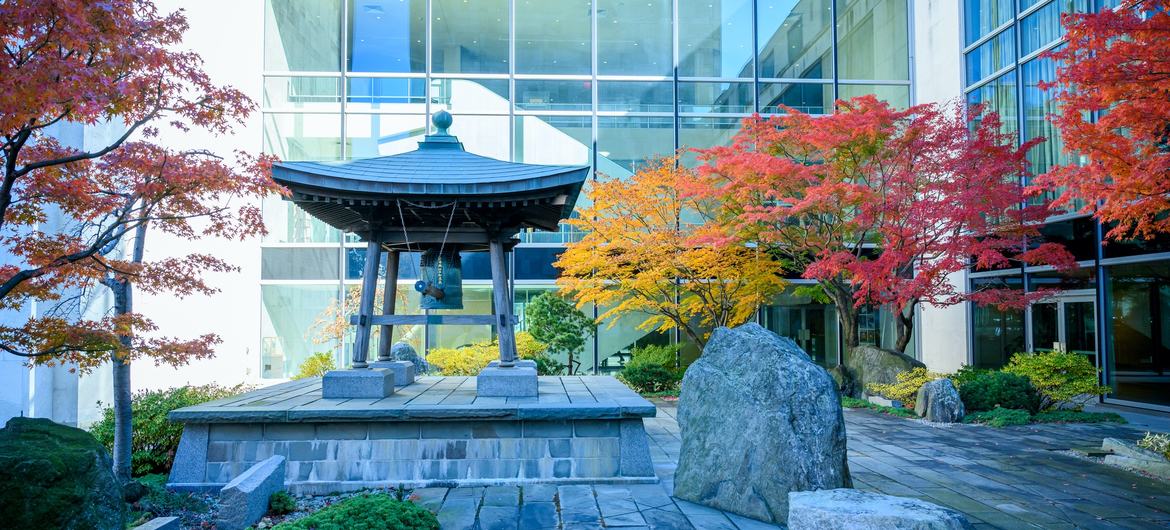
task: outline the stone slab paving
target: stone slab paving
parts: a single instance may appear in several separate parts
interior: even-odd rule
[[[857,489],[918,498],[964,512],[977,528],[1170,528],[1170,484],[1068,455],[1064,450],[1099,446],[1103,437],[1138,439],[1144,431],[1119,425],[1042,425],[999,429],[964,425],[939,427],[864,411],[846,410],[850,467]],[[534,485],[519,487],[461,488],[430,488],[414,491],[422,505],[437,509],[442,528],[460,530],[592,529],[596,528],[762,530],[776,527],[670,497],[680,446],[675,404],[655,399],[659,414],[643,421],[651,440],[651,453],[660,484],[632,485]]]

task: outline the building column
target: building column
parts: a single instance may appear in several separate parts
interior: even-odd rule
[[[387,254],[387,260],[386,275],[384,285],[384,297],[382,307],[382,315],[395,315],[396,294],[400,253],[396,250],[389,250]],[[381,325],[378,355],[378,361],[393,361],[391,351],[393,343],[392,339],[393,325]]]
[[[372,325],[371,320],[373,315],[374,301],[377,285],[377,274],[381,252],[381,244],[374,234],[370,234],[367,246],[358,313],[357,333],[355,343],[351,368],[356,369],[364,369],[368,367],[367,356],[370,344]]]
[[[494,314],[498,322],[497,327],[498,341],[500,353],[500,367],[513,367],[516,359],[516,350],[514,330],[506,270],[506,257],[502,240],[494,239],[489,242],[490,261],[492,277]]]

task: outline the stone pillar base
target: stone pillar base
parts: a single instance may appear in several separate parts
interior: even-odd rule
[[[538,393],[538,381],[535,367],[519,366],[504,368],[490,365],[484,368],[477,377],[476,387],[478,397],[536,397]]]
[[[514,364],[515,367],[537,369],[536,361],[529,359],[517,359]],[[489,361],[488,367],[499,367],[501,361],[497,360]]]
[[[355,369],[351,370],[333,370],[326,373],[322,379],[322,397],[326,399],[379,399],[392,395],[394,391],[395,376],[392,371],[384,369]]]
[[[393,373],[394,377],[394,385],[399,388],[412,384],[415,380],[415,367],[413,363],[409,361],[377,361],[370,364],[370,367],[374,369],[385,369]]]

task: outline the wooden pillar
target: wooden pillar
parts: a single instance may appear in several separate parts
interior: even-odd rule
[[[396,293],[400,253],[396,250],[389,250],[387,256],[387,262],[382,311],[383,315],[395,315]],[[393,326],[389,325],[382,325],[380,331],[380,338],[378,352],[378,361],[389,361],[393,360],[391,355]]]
[[[377,285],[377,275],[381,252],[381,244],[372,233],[367,246],[358,313],[358,322],[351,369],[364,369],[368,367],[367,356],[370,344],[371,332],[372,327],[371,322]]]
[[[511,307],[507,276],[506,259],[502,241],[495,239],[489,242],[490,262],[492,278],[494,313],[498,323],[497,328],[501,367],[513,367],[516,359],[516,350],[514,330],[514,326],[511,315]]]

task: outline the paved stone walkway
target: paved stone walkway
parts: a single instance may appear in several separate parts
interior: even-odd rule
[[[1138,439],[1143,432],[1130,427],[1114,425],[1046,425],[996,429],[980,426],[932,427],[922,423],[868,412],[846,410],[850,469],[857,489],[915,497],[963,511],[978,528],[1170,528],[1170,484],[1071,456],[1064,449],[1099,446],[1103,437]],[[679,500],[670,496],[680,445],[675,404],[658,401],[659,417],[644,420],[660,484],[499,487],[415,490],[421,504],[437,511],[443,529],[495,530],[628,528],[750,530],[776,527]]]

